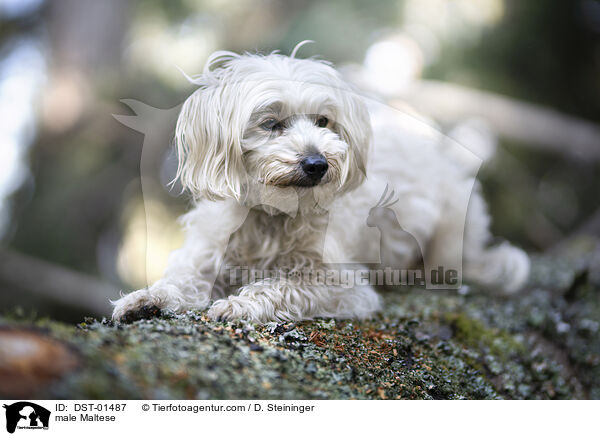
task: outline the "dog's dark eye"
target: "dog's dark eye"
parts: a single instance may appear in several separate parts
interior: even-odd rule
[[[316,125],[321,128],[326,128],[329,122],[328,118],[324,116],[318,116],[316,120]]]
[[[282,122],[276,119],[272,118],[267,120],[263,122],[260,126],[262,129],[270,131],[278,131],[283,129],[283,125]]]

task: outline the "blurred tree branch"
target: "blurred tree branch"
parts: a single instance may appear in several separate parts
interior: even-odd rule
[[[111,306],[109,299],[116,299],[119,294],[117,288],[98,279],[63,267],[6,249],[0,249],[0,283],[5,287],[12,287],[45,297],[67,306],[85,309],[94,315],[106,316],[111,312]]]
[[[490,92],[471,88],[451,83],[428,80],[416,80],[401,91],[386,92],[372,83],[363,67],[346,69],[346,73],[352,81],[361,88],[382,96],[391,106],[400,108],[406,102],[419,112],[445,125],[453,125],[472,117],[480,117],[485,119],[499,136],[516,141],[525,146],[553,152],[581,161],[590,162],[600,162],[600,125],[595,123],[562,113],[556,110]]]
[[[543,149],[584,161],[600,161],[600,128],[597,124],[566,115],[554,110],[533,104],[527,103],[489,92],[469,88],[453,84],[433,81],[419,81],[398,97],[412,105],[418,110],[443,123],[455,123],[468,117],[477,116],[485,118],[499,135],[521,142],[526,145]]]

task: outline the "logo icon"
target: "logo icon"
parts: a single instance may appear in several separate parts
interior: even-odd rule
[[[43,407],[31,402],[22,401],[7,405],[2,405],[6,410],[6,428],[9,433],[14,433],[16,429],[48,429],[50,416],[51,412]]]

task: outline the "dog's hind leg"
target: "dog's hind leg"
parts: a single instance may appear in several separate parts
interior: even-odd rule
[[[485,203],[480,193],[475,189],[469,205],[465,226],[464,243],[463,250],[464,254],[463,261],[464,274],[465,280],[506,293],[512,293],[521,289],[529,278],[530,262],[528,255],[521,249],[505,242],[489,246],[491,235],[489,231],[489,215],[486,210]]]

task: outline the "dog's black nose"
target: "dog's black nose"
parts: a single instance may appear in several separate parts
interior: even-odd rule
[[[319,181],[324,175],[327,171],[328,165],[326,158],[321,154],[317,153],[309,156],[303,159],[300,163],[301,167],[304,172],[311,180],[315,181]]]

